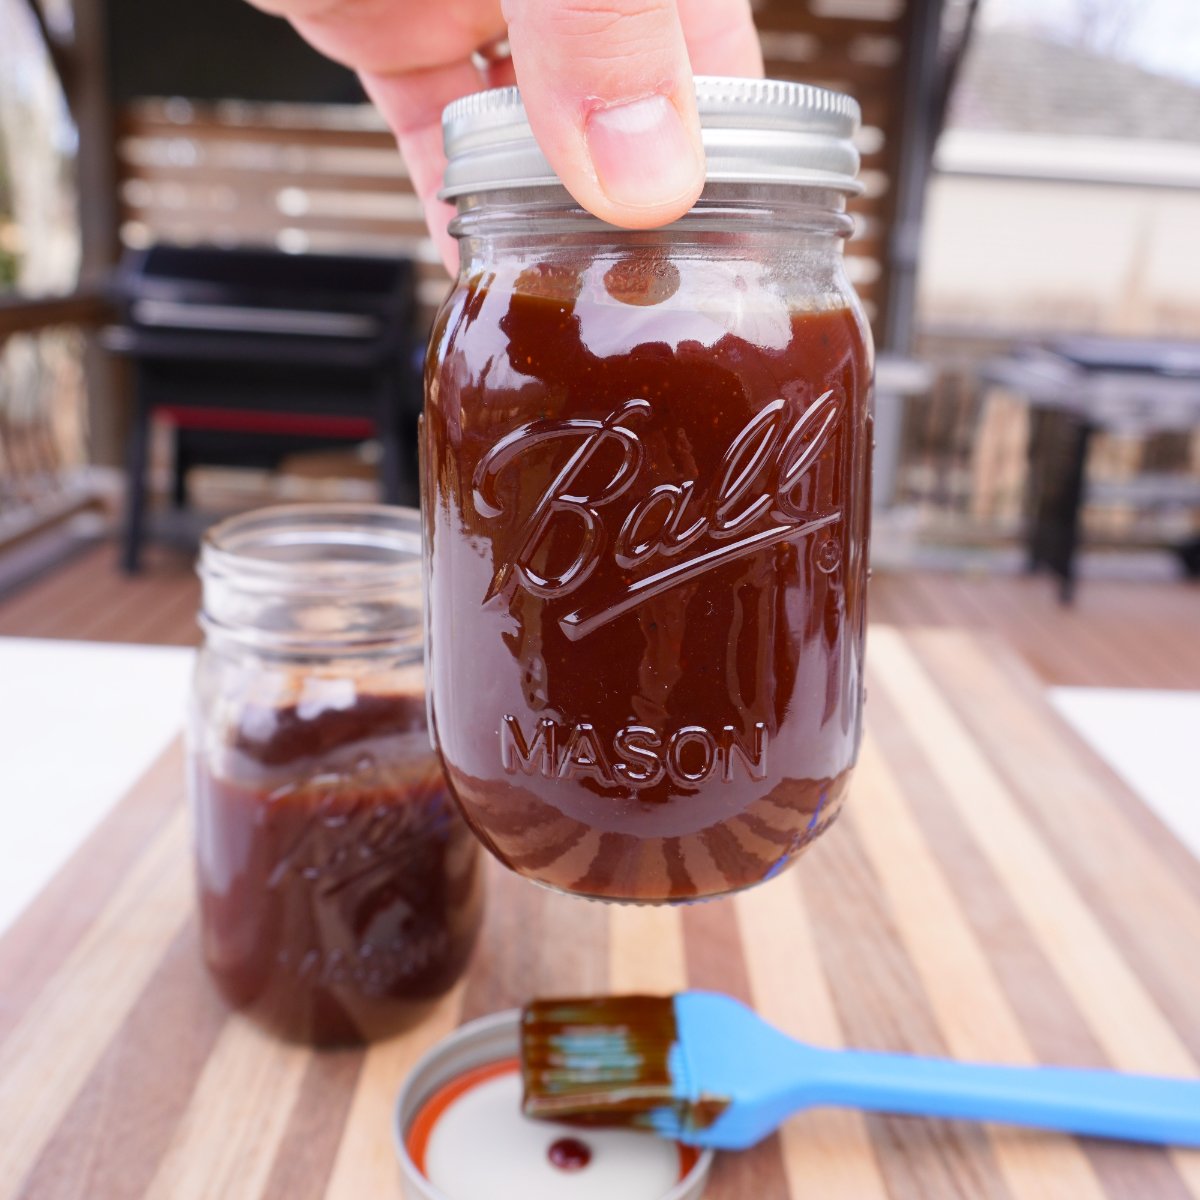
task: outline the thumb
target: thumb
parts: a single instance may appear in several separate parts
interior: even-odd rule
[[[559,177],[578,202],[604,221],[634,229],[666,224],[684,214],[700,195],[704,181],[704,157],[688,53],[674,0],[503,0],[514,65],[534,136]]]

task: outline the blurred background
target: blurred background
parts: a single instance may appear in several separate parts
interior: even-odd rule
[[[755,6],[770,74],[849,90],[863,105],[863,183],[848,260],[880,347],[873,615],[879,621],[984,625],[1009,638],[1050,682],[1198,686],[1200,518],[1200,5],[1184,0],[763,0]],[[285,498],[414,498],[412,439],[423,337],[447,286],[392,140],[349,74],[313,53],[284,25],[235,0],[189,5],[152,0],[0,0],[0,633],[193,643],[191,562],[197,531],[217,514]]]

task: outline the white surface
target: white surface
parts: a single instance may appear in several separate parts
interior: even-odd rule
[[[923,323],[992,327],[1016,331],[1039,329],[1151,330],[1160,311],[1194,312],[1200,300],[1200,273],[1195,270],[1196,232],[1200,218],[1200,188],[1123,183],[1086,186],[1074,181],[959,174],[936,171],[930,181],[921,247],[919,298]],[[1135,143],[1120,141],[1118,151],[1136,165]]]
[[[1200,768],[1196,754],[1200,745],[1200,692],[1093,688],[1054,688],[1049,694],[1054,705],[1092,747],[1194,852],[1200,858]]]
[[[25,639],[0,638],[0,819],[0,933],[16,917],[118,799],[127,792],[182,727],[193,656],[190,649]]]
[[[613,1130],[582,1130],[525,1117],[520,1111],[521,1085],[516,1069],[475,1086],[451,1103],[434,1125],[426,1150],[426,1177],[450,1200],[660,1200],[679,1181],[680,1161],[677,1144],[636,1132]],[[588,1166],[568,1173],[552,1165],[547,1157],[550,1146],[562,1136],[583,1141],[593,1153]]]

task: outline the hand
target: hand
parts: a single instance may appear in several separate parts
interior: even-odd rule
[[[302,35],[321,51],[355,69],[395,133],[434,237],[448,265],[457,262],[457,251],[445,228],[453,209],[435,198],[445,166],[439,117],[446,103],[482,88],[519,82],[535,137],[560,178],[580,205],[611,224],[642,229],[668,223],[688,211],[703,189],[704,163],[692,78],[696,74],[761,75],[762,59],[747,0],[251,0],[261,8],[289,18]],[[473,62],[473,52],[504,36],[506,28],[513,57],[480,69]]]

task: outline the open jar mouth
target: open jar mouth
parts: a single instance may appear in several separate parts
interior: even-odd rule
[[[421,645],[421,522],[416,510],[373,504],[334,503],[278,505],[229,518],[212,527],[203,537],[198,568],[204,590],[200,624],[210,638],[233,641],[264,650],[325,654],[388,646]]]
[[[421,545],[419,517],[415,510],[373,504],[337,503],[278,505],[231,517],[208,529],[202,540],[200,571],[203,578],[234,577],[240,586],[312,592],[342,592],[360,587],[391,587],[419,577]]]

